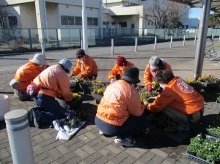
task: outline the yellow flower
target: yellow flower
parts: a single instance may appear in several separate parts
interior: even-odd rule
[[[81,98],[81,95],[77,93],[73,93],[73,100],[77,100]]]

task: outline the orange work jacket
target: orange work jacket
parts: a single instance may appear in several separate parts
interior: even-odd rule
[[[70,80],[68,75],[62,68],[59,64],[57,64],[52,66],[51,66],[46,69],[39,74],[33,81],[37,86],[41,87],[39,93],[47,95],[53,97],[57,97],[61,96],[62,97],[67,101],[71,101],[73,97],[72,93],[69,86],[70,86]]]
[[[144,110],[144,106],[141,102],[139,94],[136,88],[125,81],[123,80],[118,80],[107,87],[104,93],[104,95],[99,104],[98,107],[96,116],[103,121],[112,125],[121,126],[127,120],[129,116],[140,116],[143,114]]]
[[[29,61],[29,62],[23,65],[19,68],[18,69],[16,72],[15,76],[15,80],[19,81],[21,83],[18,86],[18,90],[23,90],[27,88],[27,87],[36,76],[38,76],[43,69],[44,68],[40,68],[39,65]]]
[[[154,102],[148,104],[148,109],[153,112],[158,112],[162,110],[167,106],[169,106],[175,109],[184,114],[192,114],[204,108],[204,99],[202,95],[197,92],[194,88],[187,84],[182,78],[178,77],[174,77],[168,84],[166,84],[164,89],[161,94],[157,96]]]
[[[75,76],[79,76],[79,78],[85,78],[90,76],[97,75],[98,71],[97,65],[93,58],[88,55],[85,55],[84,57],[84,61],[82,61],[78,59],[77,58],[77,62],[76,66],[72,72],[72,75]]]
[[[108,78],[109,80],[114,79],[115,75],[120,74],[120,76],[123,76],[124,75],[124,71],[125,67],[120,66],[119,67],[116,63],[113,68],[112,67],[112,71],[111,69],[108,74]],[[134,64],[128,61],[127,62],[127,66],[134,67]]]

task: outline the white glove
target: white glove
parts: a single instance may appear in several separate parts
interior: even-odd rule
[[[112,79],[111,78],[110,83],[112,83],[116,80],[114,79]]]

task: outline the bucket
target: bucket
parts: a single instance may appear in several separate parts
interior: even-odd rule
[[[8,95],[0,95],[0,121],[5,119],[4,118],[5,113],[9,112],[10,108],[9,99]]]

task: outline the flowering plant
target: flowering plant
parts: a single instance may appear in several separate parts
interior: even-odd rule
[[[100,81],[94,81],[92,82],[93,92],[96,94],[103,95],[106,88],[109,83],[107,83]]]
[[[73,93],[73,100],[78,100],[82,98],[82,96],[78,93]]]
[[[219,83],[220,81],[220,79],[217,78],[212,75],[206,75],[202,77],[197,78],[199,79],[197,80],[201,82],[212,83]]]
[[[145,101],[151,102],[150,103],[154,101],[155,98],[153,98],[159,94],[159,91],[158,90],[154,90],[154,89],[150,91],[146,91],[148,90],[145,88],[144,88],[139,92],[140,94],[140,98],[142,102]]]
[[[196,83],[199,83],[199,81],[194,79],[186,78],[185,81],[187,84],[192,85]]]

